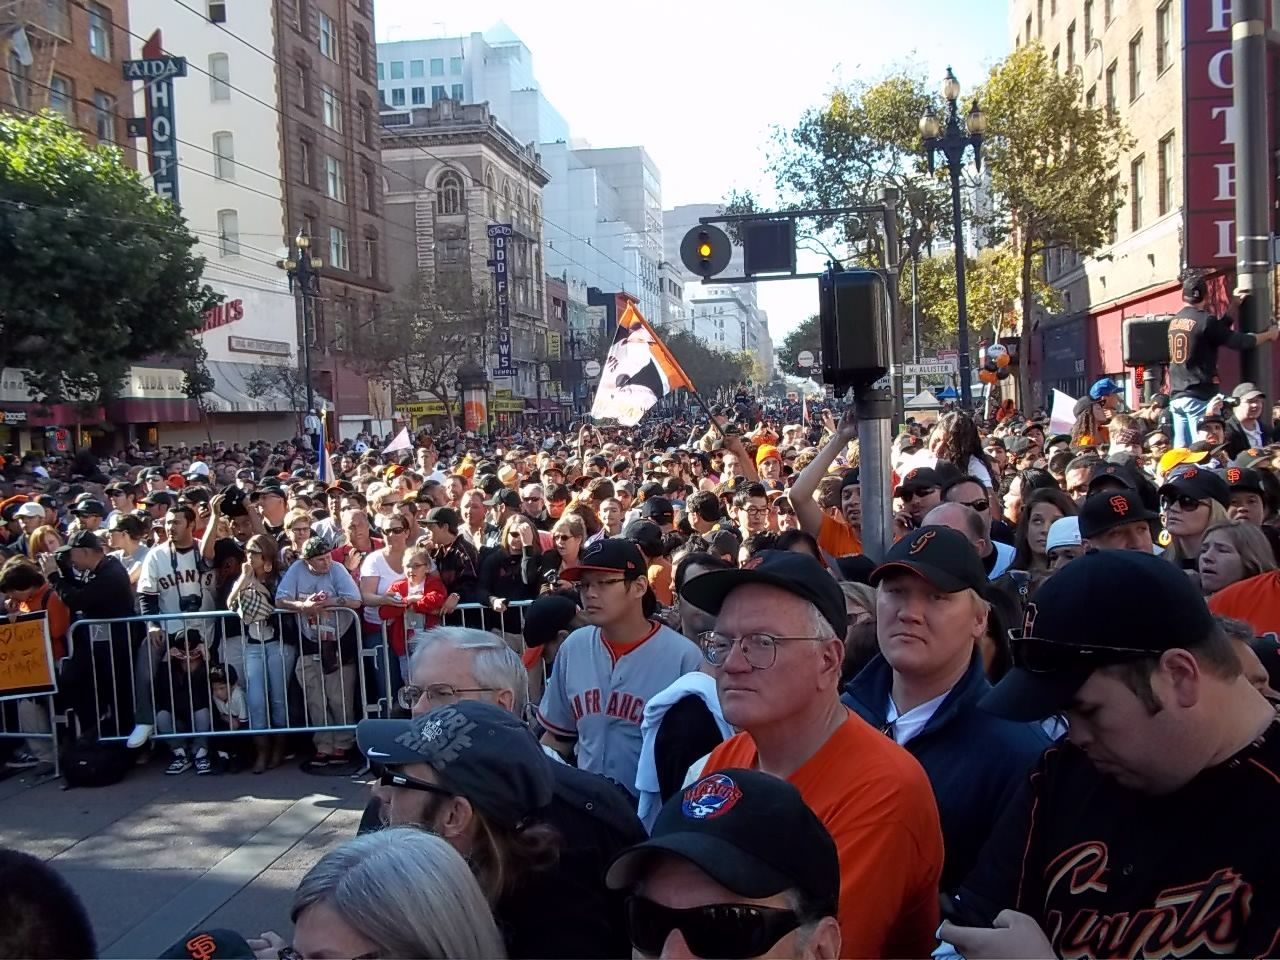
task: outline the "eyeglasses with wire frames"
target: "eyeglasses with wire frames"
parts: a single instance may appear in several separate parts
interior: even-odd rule
[[[802,636],[775,636],[763,633],[747,633],[735,639],[711,630],[699,635],[698,642],[705,659],[714,666],[724,666],[735,645],[740,646],[744,657],[753,670],[765,670],[771,668],[776,661],[778,646],[782,643],[794,641],[822,642],[825,638]]]
[[[455,796],[454,792],[442,787],[404,774],[395,768],[384,766],[379,779],[380,785],[398,787],[424,792],[440,796],[450,797]]]
[[[1160,649],[1084,644],[1023,635],[1020,630],[1008,630],[1015,665],[1030,673],[1045,674],[1073,670],[1090,670],[1095,668],[1149,658],[1159,658],[1166,650]]]
[[[462,694],[486,692],[495,692],[495,688],[486,687],[468,688],[458,688],[446,683],[428,684],[425,688],[410,684],[401,687],[397,695],[397,701],[402,708],[411,711],[416,703],[425,696],[429,702],[438,705],[450,705],[460,700]]]

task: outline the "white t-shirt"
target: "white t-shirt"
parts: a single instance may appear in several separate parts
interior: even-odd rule
[[[888,707],[886,713],[887,732],[899,745],[903,745],[920,733],[946,698],[950,691],[920,704],[903,714],[899,714],[898,709],[891,696],[888,699]]]
[[[360,570],[360,578],[379,577],[377,592],[381,594],[386,594],[393,583],[405,577],[405,573],[396,571],[389,565],[382,550],[377,550],[368,554],[362,562]],[[377,607],[365,605],[364,610],[364,620],[371,625],[380,625],[382,621],[378,613]]]
[[[230,690],[227,701],[220,700],[214,697],[212,701],[222,717],[229,720],[233,716],[242,723],[247,723],[249,718],[245,696],[241,686],[237,685]]]

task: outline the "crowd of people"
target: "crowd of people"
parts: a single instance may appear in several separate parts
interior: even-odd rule
[[[860,458],[855,418],[818,405],[807,423],[793,404],[741,396],[707,423],[670,410],[633,428],[532,429],[513,436],[420,435],[411,454],[339,451],[321,479],[298,447],[177,451],[157,469],[109,461],[73,483],[22,464],[0,509],[8,552],[0,583],[12,612],[45,612],[61,662],[60,698],[80,730],[143,752],[161,743],[170,774],[218,772],[221,752],[263,771],[297,751],[309,769],[369,765],[374,788],[357,837],[327,853],[298,886],[291,935],[198,934],[265,957],[605,957],[638,956],[833,957],[1274,956],[1280,948],[1280,912],[1271,901],[1270,813],[1280,796],[1280,454],[1262,390],[1247,382],[1193,404],[1158,396],[1126,413],[1117,383],[1102,378],[1079,403],[1073,430],[1054,433],[1043,414],[1006,411],[989,423],[953,409],[930,424],[909,423],[891,447],[892,545],[873,561],[863,549],[862,487],[885,480]],[[38,763],[47,740],[18,743],[9,765]],[[1177,375],[1199,395],[1212,358],[1190,351],[1200,366]],[[34,724],[39,709],[19,703],[19,723]]]

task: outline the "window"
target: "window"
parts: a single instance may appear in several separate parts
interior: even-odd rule
[[[1037,0],[1037,15],[1036,32],[1037,38],[1042,37],[1044,25],[1044,0]]]
[[[32,109],[32,88],[30,78],[30,67],[23,64],[16,53],[11,50],[8,60],[8,70],[11,76],[7,79],[11,81],[15,105],[21,109],[28,110]]]
[[[68,78],[54,73],[50,79],[49,104],[50,109],[61,114],[70,121],[74,123],[75,115],[73,103],[74,99],[72,82]]]
[[[233,133],[226,131],[214,132],[212,139],[214,159],[214,174],[216,178],[223,180],[235,180],[234,144]]]
[[[1083,7],[1083,23],[1085,52],[1087,55],[1090,44],[1093,38],[1093,0],[1085,0]]]
[[[1129,98],[1131,102],[1142,94],[1142,32],[1140,31],[1129,41]]]
[[[382,62],[378,62],[376,66],[376,79],[382,82],[385,78],[385,64]]]
[[[342,132],[342,104],[338,94],[335,90],[325,84],[322,88],[322,103],[323,121],[325,126],[338,132]]]
[[[363,142],[368,146],[372,147],[376,146],[374,139],[372,122],[370,112],[365,105],[362,103],[358,105],[358,122]]]
[[[1026,42],[1030,44],[1032,37],[1032,28],[1033,30],[1032,21],[1033,19],[1031,14],[1028,13],[1025,24],[1025,32]]]
[[[312,158],[311,144],[305,140],[299,140],[299,159],[301,183],[305,186],[311,187],[313,183]]]
[[[237,256],[240,252],[237,211],[232,209],[224,209],[217,212],[217,218],[219,241],[219,254],[224,257]]]
[[[425,75],[425,60],[412,60],[410,63],[410,72],[409,74],[411,78],[423,78]]]
[[[308,215],[303,217],[302,230],[302,234],[308,238],[317,239],[314,218]]]
[[[1086,93],[1085,104],[1087,109],[1091,110],[1096,109],[1097,90],[1096,85],[1092,85]]]
[[[1113,18],[1113,9],[1114,5],[1113,0],[1103,0],[1104,14],[1104,26],[1109,26]]]
[[[224,53],[209,54],[208,61],[208,71],[210,78],[210,100],[216,102],[231,100],[231,94],[229,68],[229,56]]]
[[[439,101],[446,98],[445,87],[442,85],[433,85],[431,89],[431,96],[433,105]]]
[[[364,244],[365,276],[371,279],[376,279],[378,275],[377,262],[378,242],[376,238],[370,237],[365,237]]]
[[[1131,162],[1130,193],[1131,229],[1135,231],[1139,230],[1143,224],[1143,205],[1145,197],[1145,159],[1142,155]]]
[[[319,48],[323,56],[335,62],[339,62],[339,44],[337,27],[334,21],[321,11],[318,15],[319,25]]]
[[[411,104],[417,106],[426,104],[426,92],[425,87],[413,87],[411,90]]]
[[[464,100],[464,89],[462,84],[453,84],[451,87],[451,99],[452,99],[460,103]]]
[[[430,77],[440,77],[444,76],[444,62],[442,58],[432,58],[430,61]]]
[[[207,16],[210,22],[218,24],[225,23],[227,19],[226,0],[207,0]]]
[[[375,172],[367,167],[362,170],[362,176],[364,183],[365,209],[369,212],[375,212],[376,208],[377,190],[377,182]]]
[[[405,106],[405,93],[403,88],[398,88],[391,91],[391,105],[395,107]]]
[[[116,133],[116,103],[113,97],[100,91],[95,91],[94,99],[95,117],[95,133],[99,142],[110,144],[117,142]]]
[[[463,57],[450,57],[449,71],[451,75],[460,75],[463,70]]]
[[[459,238],[455,239],[447,239],[440,242],[438,256],[441,263],[454,264],[462,262],[467,252],[467,243],[465,239]]]
[[[402,80],[405,76],[404,61],[392,61],[390,64],[390,80]]]
[[[1107,110],[1111,113],[1115,113],[1117,106],[1117,77],[1118,63],[1114,61],[1106,68],[1104,84],[1105,84],[1105,100]]]
[[[1073,20],[1066,31],[1066,52],[1067,58],[1066,62],[1068,72],[1074,68],[1075,64],[1075,46],[1076,24]]]
[[[91,53],[99,59],[111,60],[111,13],[107,8],[97,3],[91,3],[88,8],[89,20],[89,45]]]
[[[1159,215],[1164,215],[1170,212],[1173,205],[1174,177],[1178,159],[1174,151],[1174,133],[1171,132],[1159,141],[1158,163],[1159,167],[1158,174],[1159,178],[1158,211]]]
[[[1051,61],[1055,71],[1059,71],[1060,59],[1060,47],[1056,45],[1054,46],[1051,56]]]
[[[349,269],[349,255],[348,244],[345,231],[338,227],[332,225],[329,229],[329,258],[331,266],[344,270]]]
[[[310,108],[309,94],[310,82],[310,75],[309,70],[305,65],[299,64],[297,69],[298,89],[298,97],[297,102],[299,107],[305,111],[309,112]]]
[[[295,0],[295,19],[294,24],[296,29],[302,34],[304,38],[308,36],[308,30],[309,18],[307,8],[307,0]]]
[[[1167,0],[1156,10],[1156,61],[1157,75],[1163,73],[1171,64],[1171,34],[1172,30],[1171,9],[1171,3]]]
[[[1056,15],[1057,9],[1057,0],[1050,0],[1050,16]]]
[[[47,29],[61,37],[69,39],[72,35],[70,15],[70,0],[46,0],[45,7],[45,16],[44,23]]]
[[[342,162],[331,156],[326,156],[325,160],[326,182],[326,197],[344,203],[346,202],[345,182]]]
[[[362,79],[366,77],[368,57],[369,57],[369,45],[367,37],[360,32],[357,32],[355,42],[355,69],[356,75]]]
[[[437,195],[438,214],[443,215],[456,215],[462,213],[462,182],[458,174],[452,171],[446,171],[438,180]]]

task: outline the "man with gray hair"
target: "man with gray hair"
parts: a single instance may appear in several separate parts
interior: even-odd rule
[[[812,556],[786,551],[760,551],[740,569],[711,571],[685,582],[681,593],[692,604],[717,616],[715,630],[701,639],[704,658],[717,667],[717,690],[725,721],[742,731],[713,750],[697,777],[730,768],[758,769],[790,781],[826,827],[837,845],[842,875],[839,915],[843,941],[842,956],[926,956],[933,948],[938,915],[937,889],[944,856],[936,806],[925,771],[900,746],[854,715],[839,701],[839,686],[848,618],[843,594],[835,581]]]

